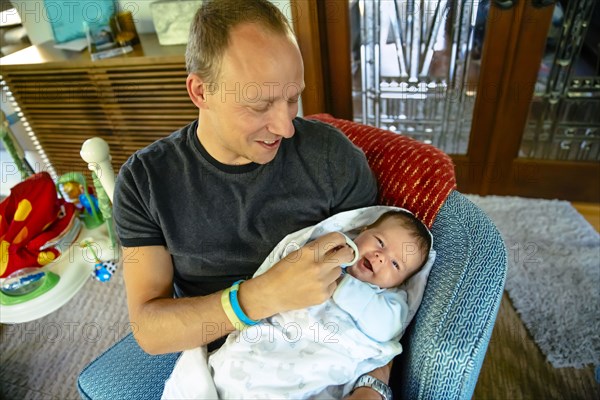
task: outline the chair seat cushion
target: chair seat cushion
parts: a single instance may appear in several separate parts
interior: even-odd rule
[[[402,135],[378,128],[335,118],[327,114],[316,114],[306,117],[331,124],[342,131],[353,143],[364,151],[369,164],[377,179],[379,192],[378,204],[406,208],[412,212],[429,227],[431,227],[440,209],[448,196],[456,186],[453,160],[446,154],[433,146]]]

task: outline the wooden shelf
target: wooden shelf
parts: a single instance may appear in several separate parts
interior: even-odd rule
[[[125,55],[93,62],[87,52],[70,52],[53,48],[53,41],[30,47],[0,59],[0,73],[6,82],[58,174],[73,171],[87,171],[86,165],[79,155],[81,144],[90,137],[99,136],[109,143],[114,168],[117,172],[121,165],[135,151],[187,124],[198,117],[198,111],[189,99],[186,88],[185,46],[161,46],[154,34],[141,35],[141,44],[135,46],[134,51]]]
[[[0,58],[0,66],[18,65],[23,69],[30,69],[40,71],[39,64],[50,64],[54,67],[61,68],[66,67],[73,70],[79,69],[85,71],[89,68],[94,68],[100,65],[108,67],[113,66],[133,66],[142,70],[145,66],[151,69],[155,61],[179,64],[184,63],[185,45],[161,46],[155,34],[140,34],[140,44],[134,46],[134,51],[120,56],[92,62],[87,50],[80,52],[69,51],[54,48],[55,43],[51,41],[27,48],[4,57]],[[139,62],[141,58],[145,62]]]

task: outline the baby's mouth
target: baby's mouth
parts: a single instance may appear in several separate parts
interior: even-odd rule
[[[369,260],[365,257],[363,261],[363,266],[364,264],[365,268],[370,269],[368,270],[373,271],[373,268]]]

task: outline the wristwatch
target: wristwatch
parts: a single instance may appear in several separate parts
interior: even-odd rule
[[[354,385],[352,391],[360,387],[368,387],[374,390],[381,395],[383,400],[392,400],[392,392],[389,386],[382,381],[372,376],[367,374],[362,374],[358,379]]]

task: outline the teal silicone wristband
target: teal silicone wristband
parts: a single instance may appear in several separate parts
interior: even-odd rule
[[[253,320],[248,317],[243,311],[239,303],[237,295],[239,286],[245,280],[239,280],[232,285],[230,292],[230,301],[235,314],[245,324],[250,326],[258,324],[261,321],[257,320]]]

